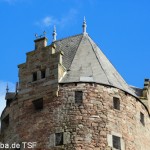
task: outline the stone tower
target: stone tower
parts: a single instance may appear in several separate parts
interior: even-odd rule
[[[6,107],[3,111],[1,118],[2,122],[0,139],[2,144],[9,144],[10,147],[13,143],[19,144],[14,149],[27,149],[31,148],[34,150],[150,150],[150,140],[149,95],[149,80],[145,78],[144,88],[141,89],[129,86],[86,32],[86,23],[84,19],[83,29],[83,33],[78,35],[73,36],[59,40],[56,40],[56,29],[53,33],[53,41],[51,45],[47,45],[47,38],[45,37],[39,38],[35,40],[35,50],[27,53],[27,58],[25,63],[18,65],[19,71],[19,85],[14,93],[7,91],[6,96]]]

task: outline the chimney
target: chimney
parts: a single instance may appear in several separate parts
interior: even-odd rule
[[[47,38],[45,37],[44,37],[34,40],[35,44],[35,50],[41,48],[48,46],[47,45]]]

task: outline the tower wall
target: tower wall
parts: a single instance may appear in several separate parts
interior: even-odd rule
[[[37,97],[32,97],[30,92],[26,93],[22,96],[18,95],[18,99],[17,99],[11,103],[11,106],[5,109],[2,115],[2,119],[9,114],[9,126],[3,131],[2,136],[2,142],[6,143],[10,143],[17,142],[15,143],[28,142],[37,142],[37,149],[62,150],[62,149],[73,150],[73,149],[80,150],[84,149],[91,150],[110,150],[113,146],[113,136],[119,137],[120,139],[121,150],[126,150],[130,149],[135,150],[149,150],[150,144],[150,132],[149,134],[150,126],[150,122],[148,112],[144,106],[139,100],[123,91],[112,87],[89,83],[74,83],[70,84],[59,84],[59,90],[58,95],[53,95],[48,86],[46,86],[44,90],[38,91],[41,98],[43,98],[43,109],[39,111],[35,110],[34,107],[33,102]],[[59,146],[56,146],[56,133],[63,133],[63,145]],[[79,103],[75,100],[76,98],[75,91],[83,91],[83,101]],[[113,100],[114,97],[120,99],[120,109],[114,109]],[[144,125],[140,120],[140,113],[144,114]]]
[[[35,50],[27,53],[27,58],[25,63],[18,66],[19,68],[19,87],[16,88],[16,92],[12,94],[8,92],[6,95],[7,105],[1,116],[2,124],[2,131],[0,137],[1,142],[5,144],[10,144],[17,143],[22,145],[21,149],[26,150],[30,148],[23,144],[25,142],[37,142],[32,149],[41,150],[86,150],[113,150],[117,149],[126,150],[149,150],[150,144],[150,120],[148,108],[145,104],[133,95],[135,94],[129,87],[113,67],[102,53],[86,34],[54,42],[47,47],[47,38],[42,38],[35,40]],[[147,90],[143,92],[144,97],[148,97]],[[119,89],[125,89],[123,91]],[[128,91],[130,94],[124,91]]]

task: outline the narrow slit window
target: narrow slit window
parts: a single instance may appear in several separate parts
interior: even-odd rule
[[[37,79],[37,72],[33,72],[32,77],[32,81],[36,81]]]
[[[140,114],[140,122],[144,125],[145,125],[144,116],[144,115],[141,111]]]
[[[43,98],[38,99],[33,101],[32,102],[34,106],[35,110],[42,110],[43,108]]]
[[[58,146],[63,145],[63,132],[59,133],[55,133],[55,145]]]
[[[83,92],[81,91],[75,91],[75,103],[81,104],[83,101]]]
[[[46,70],[41,70],[41,79],[42,79],[46,77]]]
[[[113,141],[113,148],[118,149],[116,150],[121,150],[121,141],[120,137],[116,136],[113,135],[112,137],[113,139],[112,143]]]
[[[120,99],[116,97],[113,97],[113,105],[114,109],[120,110]]]

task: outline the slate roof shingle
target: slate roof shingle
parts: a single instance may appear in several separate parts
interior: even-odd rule
[[[59,40],[55,41],[54,44],[56,44],[56,51],[63,51],[64,53],[63,60],[63,64],[64,66],[67,70],[67,72],[60,82],[60,83],[81,82],[93,82],[101,84],[108,85],[118,88],[131,94],[137,97],[137,96],[133,90],[124,80],[114,67],[99,48],[94,42],[88,35],[89,34],[78,34],[80,35],[73,36]]]

